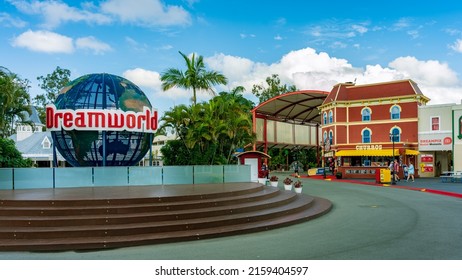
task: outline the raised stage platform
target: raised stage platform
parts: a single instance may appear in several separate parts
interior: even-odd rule
[[[331,202],[325,199],[283,190],[255,183],[223,183],[217,184],[172,185],[164,186],[90,187],[55,189],[11,190],[0,190],[0,251],[44,251],[101,249],[201,239],[268,230],[309,220],[327,213],[332,207]]]

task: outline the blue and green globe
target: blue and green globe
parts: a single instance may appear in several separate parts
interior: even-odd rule
[[[148,153],[151,143],[151,133],[125,131],[96,131],[66,130],[62,129],[58,131],[52,131],[53,142],[59,152],[72,166],[134,166]],[[82,109],[94,109],[117,110],[137,112],[142,112],[144,107],[152,108],[147,96],[134,84],[127,79],[114,75],[102,73],[85,75],[74,80],[62,89],[54,104],[58,110],[63,109],[77,110]]]

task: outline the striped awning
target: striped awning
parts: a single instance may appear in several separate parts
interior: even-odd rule
[[[383,149],[381,150],[345,150],[337,151],[335,155],[338,156],[391,156],[395,155],[395,156],[399,155],[399,149],[395,149],[393,154],[393,149]]]

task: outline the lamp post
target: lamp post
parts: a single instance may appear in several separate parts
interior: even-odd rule
[[[395,162],[394,164],[395,156],[395,134],[391,132],[390,137],[392,141],[392,168],[391,172],[392,178],[391,183],[392,185],[396,185],[395,176]]]

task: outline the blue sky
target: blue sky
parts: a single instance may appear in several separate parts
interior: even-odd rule
[[[229,84],[216,90],[228,90],[241,84],[247,91],[246,97],[256,101],[250,93],[253,84],[262,84],[270,74],[278,74],[284,83],[296,85],[300,89],[330,90],[336,83],[356,80],[357,85],[409,78],[417,82],[424,94],[431,98],[430,104],[460,103],[462,96],[462,4],[457,1],[306,1],[298,0],[290,1],[148,0],[64,1],[50,1],[0,0],[0,64],[32,82],[31,96],[41,93],[36,78],[50,73],[58,66],[71,70],[73,79],[85,74],[104,72],[126,77],[141,87],[161,113],[180,103],[190,104],[190,92],[176,89],[165,92],[160,91],[159,74],[171,67],[184,69],[184,62],[178,51],[188,54],[195,53],[204,56],[208,69],[220,71],[228,77]],[[199,95],[199,100],[207,100],[210,96],[204,93]]]

